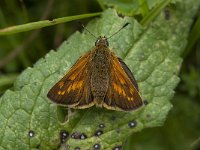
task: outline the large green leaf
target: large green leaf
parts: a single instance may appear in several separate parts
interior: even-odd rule
[[[96,108],[74,111],[67,121],[63,121],[63,116],[67,115],[66,111],[51,103],[46,96],[49,89],[64,75],[80,56],[90,49],[94,45],[95,39],[87,32],[82,33],[76,32],[67,41],[62,44],[57,52],[52,51],[36,63],[33,68],[28,68],[20,75],[15,83],[14,91],[8,91],[0,98],[0,149],[58,149],[71,149],[78,148],[85,149],[87,148],[92,149],[99,146],[103,149],[110,149],[121,146],[126,137],[145,128],[158,126],[163,124],[168,112],[172,106],[170,100],[173,96],[175,88],[179,80],[177,75],[182,61],[180,56],[187,42],[186,40],[191,22],[200,2],[193,0],[189,2],[185,1],[181,3],[177,3],[176,8],[171,10],[171,14],[167,16],[163,11],[159,16],[148,28],[144,29],[132,18],[127,17],[119,18],[115,11],[110,9],[105,11],[101,18],[93,20],[87,27],[90,31],[96,35],[111,35],[126,23],[129,22],[129,26],[109,40],[111,49],[116,52],[118,56],[122,57],[133,72],[138,83],[141,94],[144,99],[148,100],[149,104],[136,111],[128,112],[119,112]],[[96,136],[97,132],[102,135]]]

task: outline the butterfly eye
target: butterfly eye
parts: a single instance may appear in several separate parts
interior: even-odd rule
[[[95,43],[95,46],[97,46],[100,40],[101,39],[97,39]]]

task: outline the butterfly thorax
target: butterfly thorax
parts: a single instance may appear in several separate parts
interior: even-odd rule
[[[109,48],[105,45],[97,45],[93,51],[92,54],[92,64],[91,71],[92,69],[91,76],[91,88],[92,94],[94,98],[95,101],[97,102],[98,106],[101,106],[101,104],[103,101],[107,92],[109,83],[109,70],[110,64],[109,60],[110,56],[110,52]]]

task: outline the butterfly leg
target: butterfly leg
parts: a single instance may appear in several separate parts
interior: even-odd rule
[[[68,113],[65,118],[65,121],[69,121],[70,117],[74,115],[74,109],[70,108],[68,108]]]
[[[103,107],[104,97],[96,97],[94,100],[96,104],[97,107]]]

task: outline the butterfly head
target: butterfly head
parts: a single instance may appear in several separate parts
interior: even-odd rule
[[[101,36],[99,37],[98,38],[96,42],[95,41],[95,46],[104,46],[108,47],[109,45],[107,38],[104,36],[103,37]]]

